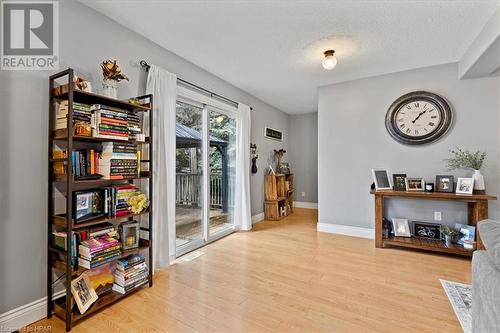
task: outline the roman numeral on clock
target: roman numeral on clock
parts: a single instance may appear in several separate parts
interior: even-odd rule
[[[434,122],[430,122],[428,123],[430,126],[434,126],[436,124]]]

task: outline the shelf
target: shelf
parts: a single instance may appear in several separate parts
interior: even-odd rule
[[[265,200],[266,203],[270,203],[277,202],[285,201],[286,199],[286,197],[279,197],[275,200]]]
[[[123,218],[124,219],[145,215],[149,213],[149,210],[138,214],[129,214],[117,217],[100,217],[89,220],[79,223],[75,223],[72,218],[72,224],[73,222],[72,228],[76,230],[93,226],[108,222],[111,223],[122,222]],[[67,223],[66,222],[66,215],[55,215],[52,220],[54,225],[62,227],[66,227]]]
[[[471,257],[474,251],[465,249],[460,245],[452,244],[448,249],[441,240],[435,240],[422,238],[412,237],[391,237],[383,240],[383,247],[392,246],[411,248],[437,252],[453,254]]]
[[[129,292],[125,294],[121,294],[114,291],[111,291],[101,295],[99,297],[84,314],[81,314],[77,308],[73,310],[72,317],[72,322],[76,322],[113,303],[139,290],[143,289],[143,287],[148,286],[148,283],[144,283],[144,284]],[[65,310],[65,297],[62,297],[54,302],[55,307],[54,310],[54,314],[63,320],[65,320],[66,315]]]
[[[74,135],[73,137],[73,141],[80,142],[88,142],[97,143],[108,142],[127,143],[131,143],[140,145],[141,144],[149,144],[150,142],[149,137],[146,137],[146,139],[143,143],[142,141],[131,140],[113,139],[96,137],[78,136]],[[67,131],[63,130],[64,133],[59,133],[55,132],[53,138],[53,140],[58,141],[66,141],[68,140]]]
[[[135,180],[148,179],[151,177],[147,176],[142,176],[140,177],[134,177],[119,179],[105,179],[83,180],[73,180],[72,179],[71,184],[76,185],[87,185],[89,184],[97,186],[107,185],[115,182],[126,181]],[[54,180],[55,183],[61,183],[65,184],[67,181],[66,177],[62,178]]]
[[[370,193],[379,196],[390,197],[413,198],[435,200],[448,200],[470,202],[485,200],[497,200],[496,196],[484,194],[477,194],[467,195],[452,193],[438,192],[408,191],[381,190],[376,191],[371,189]]]
[[[151,109],[149,105],[136,105],[132,104],[127,101],[120,100],[92,93],[80,91],[75,89],[73,92],[73,98],[74,102],[82,103],[87,104],[100,104],[125,110],[129,111],[142,112],[148,111]],[[70,87],[66,84],[54,88],[53,93],[55,98],[60,99],[68,99],[68,87]]]

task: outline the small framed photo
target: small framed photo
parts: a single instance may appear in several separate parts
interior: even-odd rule
[[[406,174],[394,174],[392,175],[393,179],[393,183],[394,189],[396,191],[406,191]]]
[[[140,227],[138,222],[136,220],[127,222],[121,224],[120,229],[120,236],[123,250],[129,250],[127,249],[137,248],[139,245],[139,231]]]
[[[406,190],[409,191],[424,191],[425,187],[425,180],[424,182],[423,178],[406,178]]]
[[[434,183],[425,183],[425,191],[428,192],[434,192]]]
[[[279,166],[278,167],[278,172],[284,174],[290,174],[290,167],[288,162],[280,162]]]
[[[463,246],[465,241],[473,242],[475,241],[476,229],[474,226],[461,224],[455,224],[455,228],[458,233],[457,243]]]
[[[440,230],[441,228],[441,224],[423,222],[413,221],[413,233],[415,237],[431,239],[440,240],[441,238],[441,234]]]
[[[456,193],[459,194],[463,194],[472,195],[473,191],[473,185],[474,181],[473,178],[458,178],[457,182]]]
[[[392,186],[388,175],[388,171],[387,170],[379,169],[372,169],[372,172],[373,180],[375,184],[375,189],[378,190],[392,190]]]
[[[84,273],[77,278],[71,281],[71,291],[74,297],[76,303],[81,314],[85,313],[90,306],[98,299],[98,297],[87,275]]]
[[[438,192],[446,192],[450,193],[454,192],[454,176],[448,175],[437,175],[436,178],[435,187],[435,191]]]
[[[392,220],[394,233],[396,237],[411,237],[411,233],[409,225],[408,219],[394,218]]]

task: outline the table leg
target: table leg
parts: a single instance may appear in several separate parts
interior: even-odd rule
[[[488,201],[479,201],[477,202],[472,202],[468,204],[468,217],[469,219],[468,224],[476,227],[476,233],[477,249],[481,250],[485,248],[481,240],[481,238],[477,226],[478,222],[488,218]]]
[[[378,248],[382,248],[383,246],[383,197],[379,195],[375,195],[375,247]]]

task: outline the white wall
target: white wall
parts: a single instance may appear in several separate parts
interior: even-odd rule
[[[291,134],[289,144],[290,148],[289,155],[289,159],[294,177],[295,188],[294,197],[294,201],[303,202],[318,203],[318,113],[308,113],[310,114],[292,115],[289,118],[289,126]]]
[[[53,73],[42,71],[26,71],[12,72],[0,71],[0,99],[2,103],[0,123],[0,267],[0,314],[46,296],[46,258],[47,170],[48,76]],[[60,1],[60,49],[61,69],[71,66],[85,76],[99,89],[101,80],[100,62],[108,58],[117,59],[131,80],[120,84],[119,97],[124,98],[144,93],[146,73],[137,65],[141,58],[161,66],[183,78],[231,99],[253,106],[252,119],[252,142],[258,145],[260,156],[258,162],[259,172],[251,177],[252,215],[263,211],[263,175],[271,149],[282,147],[288,150],[288,115],[153,43],[82,4],[71,1]],[[263,138],[263,129],[265,125],[282,130],[286,133],[284,142],[279,144]]]
[[[448,172],[443,159],[449,156],[448,150],[456,146],[487,151],[488,155],[483,172],[486,180],[487,193],[499,195],[499,137],[500,77],[458,80],[457,64],[448,64],[352,81],[319,88],[318,132],[319,150],[319,222],[369,228],[373,228],[374,215],[373,198],[368,192],[372,181],[370,170],[374,168],[387,168],[390,173],[405,173],[410,177],[425,177],[426,181],[434,181],[436,174],[453,174],[457,176],[470,176],[472,172],[461,170]],[[416,147],[402,145],[394,141],[386,131],[384,121],[386,112],[390,104],[401,95],[414,90],[427,90],[444,96],[452,105],[456,118],[454,126],[444,138],[433,144]],[[468,219],[465,204],[438,202],[422,202],[411,200],[392,200],[388,206],[387,217],[405,217],[415,220],[432,221],[434,210],[442,211],[444,223],[464,222]],[[500,218],[499,203],[492,202],[489,209],[490,217]]]

